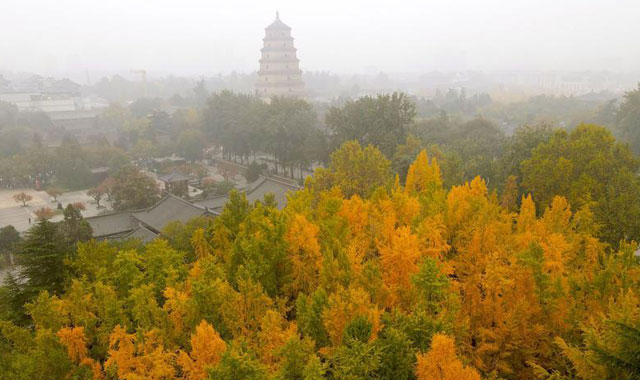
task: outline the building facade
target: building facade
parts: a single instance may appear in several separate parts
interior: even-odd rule
[[[256,89],[257,95],[263,98],[268,99],[275,96],[296,97],[303,97],[305,93],[304,88],[304,83],[302,79],[302,72],[299,67],[299,60],[296,55],[297,50],[294,46],[294,39],[291,35],[291,28],[285,24],[280,20],[278,12],[276,12],[276,18],[274,22],[265,29],[265,37],[263,40],[264,45],[261,50],[260,69],[258,72],[258,80],[256,84]]]

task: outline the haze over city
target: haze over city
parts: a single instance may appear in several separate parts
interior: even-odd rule
[[[0,380],[640,380],[640,0],[343,0],[339,1],[267,0],[0,0]]]
[[[4,0],[0,17],[0,70],[27,71],[49,76],[77,76],[88,70],[98,81],[99,75],[144,68],[151,73],[185,75],[211,75],[233,71],[249,73],[256,70],[263,29],[272,19],[276,10],[281,12],[283,20],[293,27],[303,70],[341,73],[414,72],[472,70],[506,70],[631,71],[640,68],[639,22],[640,2],[630,0],[609,2],[593,0],[540,1],[470,0],[440,1],[334,1],[312,2],[290,1],[182,1],[178,7],[174,1],[98,1],[68,0],[62,1]]]

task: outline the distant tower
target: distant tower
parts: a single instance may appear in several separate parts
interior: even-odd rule
[[[279,13],[276,11],[276,18],[274,22],[265,29],[264,47],[261,49],[262,55],[260,61],[260,69],[258,72],[258,80],[256,84],[256,91],[259,96],[263,98],[269,98],[275,96],[300,97],[304,96],[304,83],[302,79],[302,72],[299,68],[299,61],[296,56],[296,51],[291,34],[291,28],[282,22],[279,17]]]

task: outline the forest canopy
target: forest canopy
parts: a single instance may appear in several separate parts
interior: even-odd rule
[[[598,212],[584,204],[572,205],[572,191],[543,200],[525,194],[514,204],[504,204],[480,176],[457,186],[445,187],[440,162],[422,149],[409,166],[404,181],[391,179],[391,162],[375,148],[351,141],[333,154],[330,165],[299,192],[290,193],[286,207],[280,211],[270,199],[250,203],[242,193],[233,192],[219,217],[171,227],[171,232],[146,245],[134,242],[110,243],[80,238],[71,242],[64,231],[44,220],[28,236],[23,246],[35,248],[41,234],[54,243],[34,257],[26,267],[38,268],[44,260],[54,260],[60,269],[54,273],[33,271],[35,292],[20,293],[24,286],[17,280],[0,292],[0,372],[5,378],[148,379],[629,379],[637,378],[640,322],[639,302],[640,267],[634,254],[638,244],[623,239],[614,245],[599,239]],[[571,144],[598,137],[612,157],[620,157],[619,169],[634,164],[595,127],[584,126],[569,134],[557,134],[534,151],[523,173],[550,144]],[[343,158],[352,157],[376,170],[363,171],[361,165],[344,165]],[[576,163],[591,159],[579,153]],[[27,297],[25,303],[16,302],[16,295]]]

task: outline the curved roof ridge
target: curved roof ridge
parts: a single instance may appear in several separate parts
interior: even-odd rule
[[[301,186],[298,185],[293,183],[293,181],[289,181],[288,179],[281,179],[280,177],[272,176],[267,176],[268,179],[283,185],[290,187],[294,189],[301,189]]]

